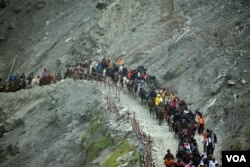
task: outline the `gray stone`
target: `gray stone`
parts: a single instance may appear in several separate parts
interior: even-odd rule
[[[227,84],[228,82],[228,85],[233,86],[235,85],[235,81],[233,80],[228,80]]]
[[[241,82],[243,85],[247,83],[245,79],[242,79]]]
[[[35,5],[37,9],[41,9],[45,7],[46,6],[46,2],[42,1],[40,1],[35,4]]]

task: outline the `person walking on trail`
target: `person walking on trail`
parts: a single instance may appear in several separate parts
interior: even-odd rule
[[[173,167],[174,163],[174,157],[172,153],[171,154],[170,150],[167,150],[167,153],[164,157],[164,165],[167,167]]]
[[[202,140],[203,144],[203,152],[206,152],[206,145],[209,132],[208,128],[207,130],[204,130],[203,133],[203,142]]]
[[[170,151],[170,149],[169,150],[168,148],[167,153],[166,155],[165,153],[164,160],[168,158],[169,158],[173,160],[174,160],[174,156]]]
[[[210,131],[208,134],[208,139],[211,139],[211,143],[210,140],[207,147],[207,152],[212,155],[213,155],[215,147],[215,145],[217,142],[217,137],[215,133],[211,130]]]
[[[204,129],[205,125],[205,117],[201,114],[200,113],[198,120],[198,134],[201,135]]]
[[[174,167],[184,167],[183,162],[182,163],[180,159],[179,159],[174,163]]]
[[[217,164],[219,163],[215,160],[214,156],[209,162],[209,167],[216,167],[216,163]]]
[[[169,158],[168,158],[164,160],[164,163],[165,167],[173,167],[174,163],[173,159]]]

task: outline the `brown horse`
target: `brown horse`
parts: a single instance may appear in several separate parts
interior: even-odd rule
[[[119,80],[119,73],[117,72],[116,71],[113,75],[113,81],[117,87],[117,83]]]
[[[50,79],[52,83],[56,83],[57,82],[56,77],[56,75],[54,71],[50,77]]]
[[[130,93],[133,91],[133,84],[134,84],[133,80],[129,79],[131,80],[128,80],[127,84],[127,88]]]
[[[39,84],[40,86],[45,85],[51,84],[50,83],[50,76],[46,76],[48,77],[42,77],[40,80]]]
[[[155,104],[155,99],[153,98],[149,98],[148,102],[147,103],[150,113],[150,117],[152,114],[154,118],[155,112],[154,113]]]
[[[25,79],[20,79],[22,80],[19,80],[17,84],[17,88],[16,91],[18,91],[22,89],[26,89],[26,86],[27,84]]]

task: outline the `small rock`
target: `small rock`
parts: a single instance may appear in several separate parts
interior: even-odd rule
[[[244,79],[242,79],[241,82],[243,85],[246,84],[246,80]]]
[[[228,80],[228,84],[231,86],[235,85],[235,81],[233,80]]]
[[[37,9],[41,9],[45,7],[46,5],[46,3],[44,1],[40,1],[35,4],[35,5]]]
[[[21,12],[22,9],[20,8],[16,8],[12,10],[13,13],[18,14],[20,12]]]
[[[30,7],[29,7],[25,10],[28,12],[30,12],[32,8]]]
[[[10,29],[11,30],[15,28],[15,23],[13,22],[11,22],[8,27],[8,29]]]
[[[2,41],[6,39],[7,33],[5,31],[1,31],[0,29],[0,41]]]
[[[247,73],[247,70],[242,71],[245,73]]]

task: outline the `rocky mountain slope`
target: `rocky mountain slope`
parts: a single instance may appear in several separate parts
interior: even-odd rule
[[[249,10],[250,4],[248,0],[226,0],[216,1],[196,0],[191,2],[186,0],[174,0],[174,14],[169,18],[169,5],[167,0],[107,0],[108,7],[101,11],[96,8],[97,1],[87,0],[42,0],[12,0],[9,6],[0,10],[0,68],[1,76],[6,78],[11,67],[10,61],[16,56],[14,71],[28,73],[32,71],[39,75],[44,67],[52,71],[65,70],[67,65],[79,57],[82,60],[99,60],[105,57],[115,60],[121,56],[124,57],[129,68],[135,68],[143,64],[150,75],[155,75],[160,85],[165,87],[169,90],[173,89],[181,98],[186,100],[193,111],[198,109],[205,114],[208,128],[214,129],[219,139],[218,150],[240,149],[244,150],[249,149],[250,123],[249,117],[250,93],[249,81],[250,77],[250,59],[249,55],[250,45],[250,14]],[[24,104],[20,101],[15,101],[6,98],[15,105]],[[229,80],[233,81],[235,85],[228,85]],[[25,90],[19,94],[26,94]]]

